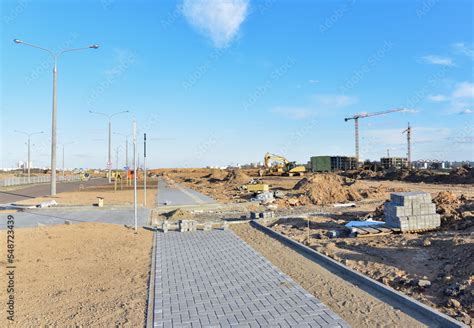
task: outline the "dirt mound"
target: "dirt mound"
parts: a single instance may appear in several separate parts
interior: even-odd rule
[[[303,192],[308,198],[310,203],[317,205],[325,205],[337,203],[343,203],[353,201],[357,201],[368,198],[376,198],[385,197],[387,193],[391,192],[406,191],[402,188],[393,188],[383,185],[372,187],[360,181],[332,173],[324,173],[320,174],[316,174],[302,179],[292,188],[296,191]]]
[[[231,184],[240,185],[248,183],[251,179],[249,176],[240,170],[232,170],[234,171],[230,171],[224,179],[225,180],[227,184]]]
[[[228,173],[227,171],[218,169],[214,169],[210,171],[210,173],[202,177],[209,180],[209,182],[214,182],[221,181],[225,179]]]
[[[433,199],[434,204],[435,203],[437,208],[437,212],[442,216],[443,225],[451,225],[455,224],[459,229],[463,229],[474,224],[474,201],[471,199],[467,199],[464,195],[458,196],[452,193],[447,191],[439,192]]]
[[[469,184],[474,183],[474,168],[464,167],[458,167],[460,168],[453,169],[449,174],[447,183],[465,183]]]
[[[169,220],[175,220],[188,219],[193,215],[189,212],[178,208],[178,209],[165,213],[162,214]]]
[[[325,205],[335,203],[340,203],[350,201],[356,201],[363,198],[359,192],[357,186],[358,182],[355,180],[337,175],[327,173],[329,174],[316,174],[309,177],[305,177],[296,184],[293,189],[299,191],[303,191],[312,203],[316,205]]]
[[[370,170],[356,170],[344,172],[342,174],[347,177],[357,179],[389,180],[394,181],[396,180],[401,181],[420,183],[420,182],[427,183],[456,184],[470,184],[474,183],[474,169],[467,167],[461,167],[454,169],[450,172],[439,172],[428,169],[409,169],[378,171],[377,172]]]

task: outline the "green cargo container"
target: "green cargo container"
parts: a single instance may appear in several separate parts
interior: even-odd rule
[[[310,158],[310,168],[311,172],[330,172],[331,170],[331,156],[314,156]]]

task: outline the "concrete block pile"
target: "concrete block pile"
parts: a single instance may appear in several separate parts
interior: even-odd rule
[[[197,229],[197,222],[193,220],[180,220],[179,223],[179,231],[181,232],[185,232],[190,231],[188,232],[196,231]]]
[[[386,225],[394,228],[398,228],[402,231],[427,230],[439,227],[441,223],[440,215],[436,213],[436,205],[432,203],[431,195],[429,193],[421,192],[400,192],[391,194],[391,201],[384,204],[384,214]]]

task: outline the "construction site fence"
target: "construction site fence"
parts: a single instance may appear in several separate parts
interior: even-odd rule
[[[29,177],[17,177],[0,180],[0,187],[6,187],[22,185],[46,183],[51,182],[51,175],[46,175],[44,176],[36,176],[28,178]],[[78,175],[70,175],[64,176],[60,175],[56,177],[56,182],[63,182],[78,181],[82,178]]]

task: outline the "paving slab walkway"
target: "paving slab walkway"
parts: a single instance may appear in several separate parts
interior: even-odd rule
[[[217,202],[209,197],[194,190],[180,186],[178,183],[173,186],[168,186],[166,182],[160,177],[158,180],[158,190],[156,198],[156,202],[157,206],[163,205],[165,204],[173,206],[178,205],[189,205],[208,204],[212,204]]]
[[[313,296],[280,271],[261,255],[254,250],[231,231],[215,230],[209,231],[156,233],[156,260],[154,322],[154,327],[229,327],[233,326],[244,327],[350,327],[344,321]]]

